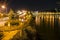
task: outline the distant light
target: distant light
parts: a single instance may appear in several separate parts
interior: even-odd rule
[[[26,10],[22,10],[23,14],[24,13],[28,12]]]
[[[3,14],[0,15],[3,16]]]
[[[19,10],[17,11],[18,15],[22,16],[26,15],[26,12],[28,11],[23,10],[21,11]]]
[[[60,21],[60,17],[59,15],[59,19]]]
[[[6,8],[5,5],[2,5],[1,8],[4,8],[2,9]]]
[[[23,22],[24,22],[23,18],[22,21]]]
[[[19,10],[16,12],[21,15],[23,13]]]
[[[28,12],[26,10],[22,10],[22,12],[23,14],[21,15],[24,15]]]
[[[34,11],[32,14],[35,16],[39,15],[38,14],[38,11]]]
[[[19,19],[19,21],[24,22],[26,20],[22,19]]]
[[[24,16],[26,13],[23,13]]]

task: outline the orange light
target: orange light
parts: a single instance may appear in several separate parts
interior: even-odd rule
[[[6,8],[5,5],[2,5],[1,8],[4,8],[2,9]]]

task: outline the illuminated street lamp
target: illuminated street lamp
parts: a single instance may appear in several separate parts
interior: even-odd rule
[[[5,9],[6,8],[5,5],[2,5],[1,8]]]
[[[6,10],[6,14],[7,12],[7,10],[6,5],[3,5],[1,6],[2,10]]]

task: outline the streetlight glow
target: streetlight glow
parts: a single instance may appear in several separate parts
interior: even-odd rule
[[[17,13],[21,15],[22,13],[22,12],[18,10]]]
[[[1,8],[5,9],[6,8],[5,5],[2,5]]]

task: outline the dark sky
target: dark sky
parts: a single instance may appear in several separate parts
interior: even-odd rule
[[[56,8],[56,0],[8,0],[9,6],[15,10],[18,9],[24,8],[28,8],[32,10],[47,10]]]

